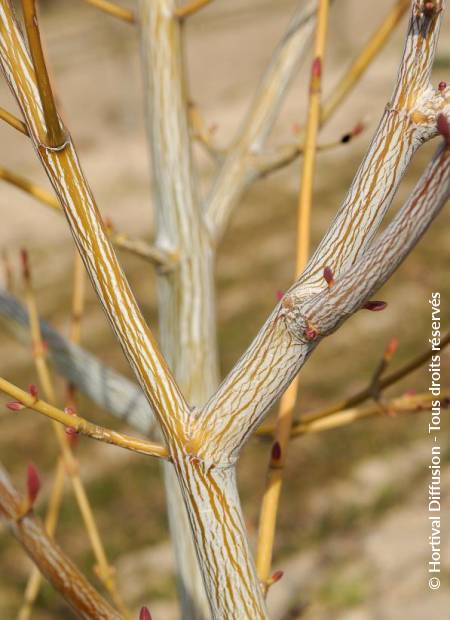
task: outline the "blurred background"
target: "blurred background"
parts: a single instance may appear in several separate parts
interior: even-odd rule
[[[450,606],[450,545],[447,522],[442,543],[442,589],[430,593],[427,583],[428,541],[427,498],[429,447],[427,414],[392,417],[383,416],[339,430],[295,440],[290,448],[276,541],[275,568],[285,570],[285,577],[270,590],[269,603],[275,619],[300,618],[359,620],[445,618]],[[80,0],[42,2],[42,29],[61,109],[78,148],[82,164],[102,212],[122,232],[151,239],[153,228],[150,168],[145,134],[138,34],[134,28],[100,13]],[[450,218],[447,208],[415,251],[378,296],[390,304],[384,313],[359,313],[319,348],[302,373],[299,412],[322,406],[367,385],[389,339],[395,335],[400,342],[393,368],[428,346],[430,316],[428,300],[432,291],[441,291],[444,329],[448,326],[450,295],[448,230]],[[155,620],[178,619],[172,559],[159,466],[150,459],[81,438],[78,451],[82,471],[110,558],[116,567],[122,593],[132,610],[148,603]],[[219,335],[222,372],[227,372],[252,339],[276,301],[276,292],[287,288],[293,279],[299,162],[255,184],[236,211],[219,252],[217,269]],[[226,146],[239,124],[261,75],[297,3],[291,0],[217,0],[186,25],[187,57],[192,94],[209,124],[218,126],[213,136],[219,146]],[[15,294],[22,295],[18,254],[22,246],[30,252],[41,315],[64,333],[68,333],[74,249],[64,218],[15,189],[0,181],[0,249],[8,251],[16,273]],[[338,139],[362,119],[368,125],[362,136],[318,157],[313,216],[313,246],[318,242],[341,202],[390,95],[403,45],[405,19],[347,101],[322,132],[320,142]],[[0,396],[0,455],[20,489],[24,488],[27,463],[34,460],[42,473],[44,485],[37,511],[43,516],[57,451],[48,422],[36,413],[11,414],[5,408],[6,397]],[[392,4],[392,0],[371,3],[337,0],[332,8],[325,68],[325,93],[329,92]],[[5,529],[0,529],[0,618],[15,619],[30,568],[29,561]],[[252,439],[239,465],[240,489],[250,535],[254,543],[268,459],[268,444]],[[82,336],[82,344],[110,366],[132,376],[89,284]],[[92,580],[93,558],[72,493],[66,493],[56,539]],[[25,138],[2,123],[0,127],[0,164],[48,186],[31,147]],[[309,58],[295,79],[270,142],[271,146],[294,141],[293,127],[304,124]],[[37,381],[29,350],[17,342],[0,326],[0,375],[22,387]],[[154,275],[147,264],[122,252],[120,258],[147,318],[157,330]],[[44,584],[33,615],[36,620],[53,620],[73,617],[58,595]],[[436,146],[428,143],[414,159],[394,203],[399,206],[408,195]],[[442,450],[443,515],[450,510],[449,426],[443,410]],[[450,78],[450,29],[447,15],[437,56],[434,83]],[[389,395],[428,388],[428,374],[425,366],[389,391]],[[114,418],[81,398],[79,412],[91,420],[117,428]],[[197,154],[204,188],[211,182],[214,166],[199,150]],[[3,79],[0,81],[0,106],[16,110]],[[449,386],[449,355],[443,354],[443,384]]]

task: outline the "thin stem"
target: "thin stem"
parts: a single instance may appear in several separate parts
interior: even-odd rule
[[[378,404],[376,403],[361,407],[349,408],[329,415],[320,419],[308,422],[301,422],[293,426],[292,431],[292,437],[294,438],[308,434],[321,432],[345,426],[356,421],[360,421],[369,417],[380,416],[384,415]],[[403,396],[391,399],[386,402],[386,409],[390,414],[426,411],[432,406],[432,402],[439,400],[441,404],[449,398],[450,394],[450,390],[443,390],[438,399],[429,393],[425,393],[412,396]]]
[[[66,427],[72,428],[77,432],[85,435],[97,440],[139,453],[153,456],[164,459],[168,459],[168,453],[166,448],[158,444],[117,432],[107,428],[91,423],[78,415],[72,415],[61,410],[45,401],[40,399],[36,399],[28,393],[3,378],[0,378],[0,391],[15,399],[26,407],[60,423]]]
[[[109,604],[90,584],[56,543],[48,536],[39,520],[34,515],[32,510],[23,515],[24,500],[13,486],[5,469],[0,465],[0,517],[6,524],[13,535],[19,542],[32,560],[56,590],[61,594],[77,615],[83,618],[94,618],[100,620],[124,620],[122,616],[112,608]]]
[[[27,136],[29,135],[28,130],[25,123],[5,109],[0,106],[0,119],[4,120],[7,123],[15,129]]]
[[[109,237],[116,247],[135,255],[150,262],[165,271],[171,271],[175,266],[178,259],[177,254],[166,252],[140,239],[134,239],[121,232],[117,232],[110,227],[107,230]],[[63,214],[59,201],[55,196],[44,188],[6,168],[0,167],[0,179],[1,179],[27,193],[45,205]]]
[[[320,118],[320,124],[322,125],[326,123],[357,83],[368,67],[381,50],[400,21],[405,14],[410,4],[409,0],[399,0],[394,7],[387,15],[383,21],[373,34],[345,74],[333,89],[330,96],[327,97],[321,109]]]
[[[353,407],[372,397],[372,382],[369,382],[368,386],[349,397],[322,409],[304,414],[301,418],[302,422],[307,423],[321,419],[341,410]],[[378,388],[381,392],[396,383],[410,374],[432,358],[433,352],[431,348],[427,348],[398,369],[379,379]],[[442,352],[450,343],[450,332],[443,336],[440,344]]]
[[[57,464],[45,521],[45,531],[50,538],[53,538],[55,533],[63,495],[66,472],[66,467],[63,459],[59,458]],[[34,565],[29,576],[24,593],[24,600],[17,616],[17,620],[28,620],[31,616],[33,606],[40,589],[42,581],[42,575],[38,567]]]
[[[129,618],[129,614],[118,591],[113,567],[109,564],[101,538],[87,494],[79,473],[79,465],[74,455],[68,438],[60,424],[53,420],[53,427],[59,446],[61,456],[72,484],[75,496],[97,563],[97,573],[124,617]],[[46,399],[52,404],[56,404],[56,397],[53,382],[47,362],[41,334],[39,316],[36,298],[32,283],[31,272],[27,253],[23,252],[22,256],[26,296],[35,364],[41,386]],[[72,331],[72,336],[79,337],[79,319],[83,310],[84,269],[80,258],[81,265],[76,266],[75,270],[72,323],[75,323],[75,331]]]
[[[310,234],[310,218],[317,145],[317,137],[319,128],[322,68],[325,50],[329,5],[328,0],[320,0],[318,10],[312,66],[305,139],[303,148],[304,154],[298,208],[298,221],[296,277],[303,271],[309,256]],[[292,413],[297,397],[299,380],[296,376],[281,399],[265,490],[261,509],[256,560],[258,574],[263,584],[268,584],[272,560],[277,515],[282,485],[284,463],[292,427]]]
[[[84,0],[89,4],[106,13],[125,22],[132,23],[136,23],[136,17],[133,11],[121,6],[107,0]]]
[[[178,8],[174,11],[174,15],[179,19],[184,19],[191,16],[199,11],[205,7],[214,0],[193,0],[183,6]]]
[[[35,72],[36,82],[39,92],[45,121],[46,135],[45,143],[52,148],[58,148],[63,146],[66,141],[66,136],[59,119],[43,52],[38,22],[36,8],[35,0],[22,0],[22,4],[25,27],[31,56]]]

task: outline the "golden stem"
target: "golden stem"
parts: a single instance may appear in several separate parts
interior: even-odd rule
[[[378,415],[384,415],[380,411],[380,406],[376,403],[361,407],[349,408],[335,413],[323,418],[308,422],[301,422],[293,426],[292,431],[292,437],[297,437],[302,435],[320,432],[348,425],[353,422]],[[418,394],[419,395],[398,397],[387,401],[386,407],[389,412],[398,413],[408,413],[428,410],[431,405],[432,401],[437,399],[428,393]],[[443,390],[438,400],[442,401],[450,396],[450,391]]]
[[[368,399],[372,397],[371,386],[372,381],[368,386],[349,397],[338,401],[321,409],[303,414],[299,423],[295,425],[304,424],[319,420],[338,412],[352,408]],[[398,369],[381,378],[377,387],[381,391],[389,387],[404,378],[429,360],[433,354],[431,348],[428,348]],[[275,425],[264,425],[257,430],[256,434],[261,437],[271,437],[275,431]],[[450,333],[448,333],[441,339],[441,351],[450,344]]]
[[[63,146],[66,141],[66,136],[59,119],[47,69],[43,52],[38,22],[36,8],[35,0],[22,0],[23,15],[28,42],[36,77],[36,81],[41,101],[44,116],[47,136],[44,143],[53,148],[58,148]]]
[[[382,48],[408,9],[410,4],[409,0],[399,0],[374,33],[363,49],[327,99],[321,109],[320,120],[321,125],[325,123],[332,115],[336,109],[358,81],[364,72]]]
[[[3,378],[0,377],[0,391],[10,396],[15,399],[26,407],[54,420],[67,427],[72,428],[77,432],[97,440],[139,453],[153,456],[164,459],[168,459],[168,453],[166,448],[158,444],[117,432],[107,428],[91,423],[85,419],[77,415],[71,415],[41,399],[36,399],[28,393]]]
[[[193,0],[183,6],[176,9],[174,13],[175,17],[179,19],[184,19],[196,13],[212,2],[214,0]]]
[[[321,81],[327,29],[329,4],[328,0],[320,0],[318,10],[314,47],[305,138],[303,146],[304,153],[299,197],[296,271],[297,277],[305,267],[309,254],[310,224],[313,184],[320,116]],[[271,568],[277,515],[282,485],[283,469],[292,426],[292,414],[298,393],[298,379],[296,376],[281,399],[276,425],[274,440],[260,516],[256,560],[258,576],[263,584],[268,584]]]
[[[29,135],[27,127],[25,123],[5,109],[0,107],[0,119],[4,120],[8,124],[23,134],[28,136]]]
[[[165,270],[172,270],[176,264],[178,257],[174,254],[166,253],[142,240],[137,239],[133,239],[122,233],[108,230],[109,237],[116,247],[135,255]],[[63,214],[63,211],[57,199],[51,192],[29,180],[7,169],[0,167],[0,179],[4,180],[32,196],[47,206]]]
[[[110,15],[123,21],[130,23],[135,23],[136,19],[135,13],[131,10],[127,9],[107,0],[84,0],[89,4]]]

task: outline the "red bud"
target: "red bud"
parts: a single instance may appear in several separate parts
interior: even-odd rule
[[[447,143],[450,143],[450,127],[446,117],[443,113],[439,113],[437,117],[437,129],[438,131]]]
[[[25,406],[21,403],[17,401],[11,401],[6,404],[6,407],[12,411],[19,411],[25,408]]]
[[[384,310],[387,306],[387,302],[381,301],[371,300],[365,303],[363,307],[363,308],[372,311],[380,311]]]
[[[31,463],[29,463],[27,471],[27,486],[28,498],[30,506],[33,506],[36,500],[38,494],[41,487],[41,483],[38,471],[36,467]]]
[[[352,133],[352,137],[354,137],[360,134],[364,131],[365,127],[365,124],[361,121],[359,121],[354,127],[352,130],[351,135]]]
[[[313,341],[317,338],[318,334],[316,330],[312,327],[309,325],[305,328],[304,334],[307,340],[312,341]]]
[[[445,90],[447,87],[447,83],[444,81],[440,81],[438,85],[438,91],[441,92],[445,91]]]
[[[276,297],[278,301],[282,301],[280,300],[282,299],[284,295],[283,291],[279,290],[277,290],[276,293]]]
[[[320,57],[316,57],[313,61],[312,65],[311,74],[313,79],[315,78],[319,78],[321,77],[322,69],[322,64],[321,59]]]
[[[274,583],[275,583],[281,580],[281,579],[284,575],[284,571],[280,570],[279,570],[275,572],[274,573],[271,578],[271,582]]]
[[[392,359],[396,352],[397,351],[399,342],[397,337],[392,337],[385,349],[385,358],[388,360]]]
[[[38,389],[36,385],[32,384],[29,387],[29,392],[32,397],[36,399],[38,399]]]
[[[333,272],[330,267],[325,267],[323,272],[323,276],[326,282],[330,288],[334,285],[334,277]]]
[[[281,457],[281,447],[279,442],[275,441],[272,447],[271,458],[274,461],[279,461]]]
[[[151,617],[151,615],[147,607],[142,607],[140,611],[139,618],[139,620],[152,620]]]

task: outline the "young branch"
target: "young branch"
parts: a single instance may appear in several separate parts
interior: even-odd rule
[[[308,259],[310,243],[310,217],[312,205],[313,186],[319,124],[322,77],[328,19],[329,4],[327,0],[319,0],[311,73],[303,161],[298,206],[297,251],[296,262],[296,278],[302,272]],[[279,499],[281,494],[283,472],[293,419],[293,408],[297,398],[298,388],[298,375],[282,396],[278,413],[274,440],[260,515],[256,563],[259,576],[266,589],[270,575]]]
[[[23,14],[29,49],[31,55],[37,88],[39,93],[45,122],[45,137],[43,143],[54,149],[58,149],[63,147],[66,140],[66,136],[58,115],[43,52],[36,9],[36,0],[22,0],[22,4]]]
[[[192,1],[174,10],[174,14],[178,19],[182,20],[193,15],[211,3],[214,0],[192,0]]]
[[[254,170],[251,158],[260,151],[273,127],[286,92],[301,60],[308,51],[314,27],[317,3],[313,0],[306,3],[300,2],[287,30],[275,51],[237,136],[227,153],[217,177],[206,200],[205,217],[212,236],[217,240],[222,236],[234,207],[249,183],[253,180]]]
[[[109,1],[110,0],[84,0],[89,4],[106,13],[112,16],[121,20],[132,24],[136,22],[136,17],[133,11]]]
[[[12,127],[17,130],[24,135],[28,136],[28,130],[25,123],[5,109],[0,107],[0,119],[4,121]]]
[[[308,434],[321,432],[342,427],[358,421],[372,417],[383,415],[378,404],[376,403],[360,407],[344,409],[314,421],[306,422],[301,421],[292,427],[291,437],[296,438]],[[450,395],[450,391],[444,389],[439,399],[427,393],[414,395],[415,396],[407,395],[394,398],[386,402],[386,410],[392,415],[406,413],[412,413],[426,411],[430,409],[434,401],[439,400],[442,406],[445,404]]]
[[[63,462],[72,485],[76,501],[79,509],[92,547],[96,561],[97,574],[111,595],[112,599],[125,618],[129,619],[129,614],[118,591],[114,570],[109,563],[89,499],[80,476],[78,463],[74,455],[69,437],[60,424],[53,420],[53,427],[60,450],[60,458]],[[42,339],[37,303],[32,283],[31,269],[27,252],[22,250],[23,272],[27,304],[30,321],[30,332],[32,344],[32,351],[40,385],[47,401],[52,405],[56,405],[56,394],[51,374],[47,362],[45,348]],[[81,263],[76,280],[77,287],[74,289],[75,309],[78,317],[82,310],[82,288],[80,288],[84,269]],[[30,585],[28,596],[22,615],[27,617],[27,608],[31,611],[32,597],[33,592]],[[37,596],[39,584],[39,579],[33,575],[30,582],[36,584],[34,591]],[[59,488],[62,495],[63,484]],[[75,332],[80,329],[77,324]]]
[[[72,343],[46,322],[42,320],[40,324],[44,341],[48,347],[51,360],[58,372],[95,403],[131,426],[141,433],[148,434],[155,430],[155,418],[140,387],[101,362],[94,356],[84,349]],[[11,331],[22,343],[28,344],[28,315],[22,304],[14,297],[0,289],[0,317],[4,319],[5,327]]]
[[[321,125],[325,124],[354,87],[368,67],[381,50],[405,14],[410,4],[409,0],[398,0],[393,8],[389,12],[381,24],[374,32],[365,46],[346,72],[326,99],[321,109],[320,120]]]
[[[301,415],[301,423],[307,424],[332,415],[343,410],[352,409],[366,400],[373,397],[370,382],[367,387],[356,392],[351,396],[314,411],[306,412]],[[428,348],[416,356],[396,370],[381,377],[378,383],[378,389],[380,393],[404,378],[416,370],[425,363],[432,357],[433,353],[432,348]],[[272,437],[275,429],[274,424],[267,424],[259,428],[256,433],[259,437]],[[442,337],[440,345],[442,352],[450,343],[450,332]]]
[[[0,463],[0,518],[4,521],[8,528],[46,578],[80,617],[86,620],[123,620],[122,616],[111,607],[89,583],[55,542],[48,536],[39,520],[35,517],[32,511],[23,514],[24,501],[14,488],[5,469]]]
[[[296,294],[303,285],[302,277],[291,288],[263,326],[255,340],[204,408],[199,418],[196,431],[199,444],[204,446],[200,454],[205,458],[217,458],[220,454],[220,462],[234,462],[242,446],[267,413],[269,408],[295,376],[320,340],[334,331],[348,318],[365,304],[371,295],[383,285],[413,248],[447,200],[450,189],[450,147],[445,142],[439,148],[435,156],[417,184],[410,198],[377,242],[329,288],[307,297]]]
[[[116,247],[133,254],[152,263],[164,271],[169,271],[175,267],[177,259],[174,253],[170,253],[147,243],[142,240],[130,238],[123,233],[114,231],[111,227],[108,227],[107,234]],[[6,182],[29,194],[47,206],[63,214],[63,210],[58,199],[44,188],[6,168],[0,167],[0,178]]]
[[[3,378],[0,378],[0,391],[10,396],[16,400],[9,404],[14,411],[28,408],[62,424],[66,427],[71,428],[75,431],[97,440],[136,452],[164,459],[169,458],[167,449],[160,445],[151,442],[114,431],[92,423],[77,415],[73,415],[59,409],[43,400],[36,398]]]

